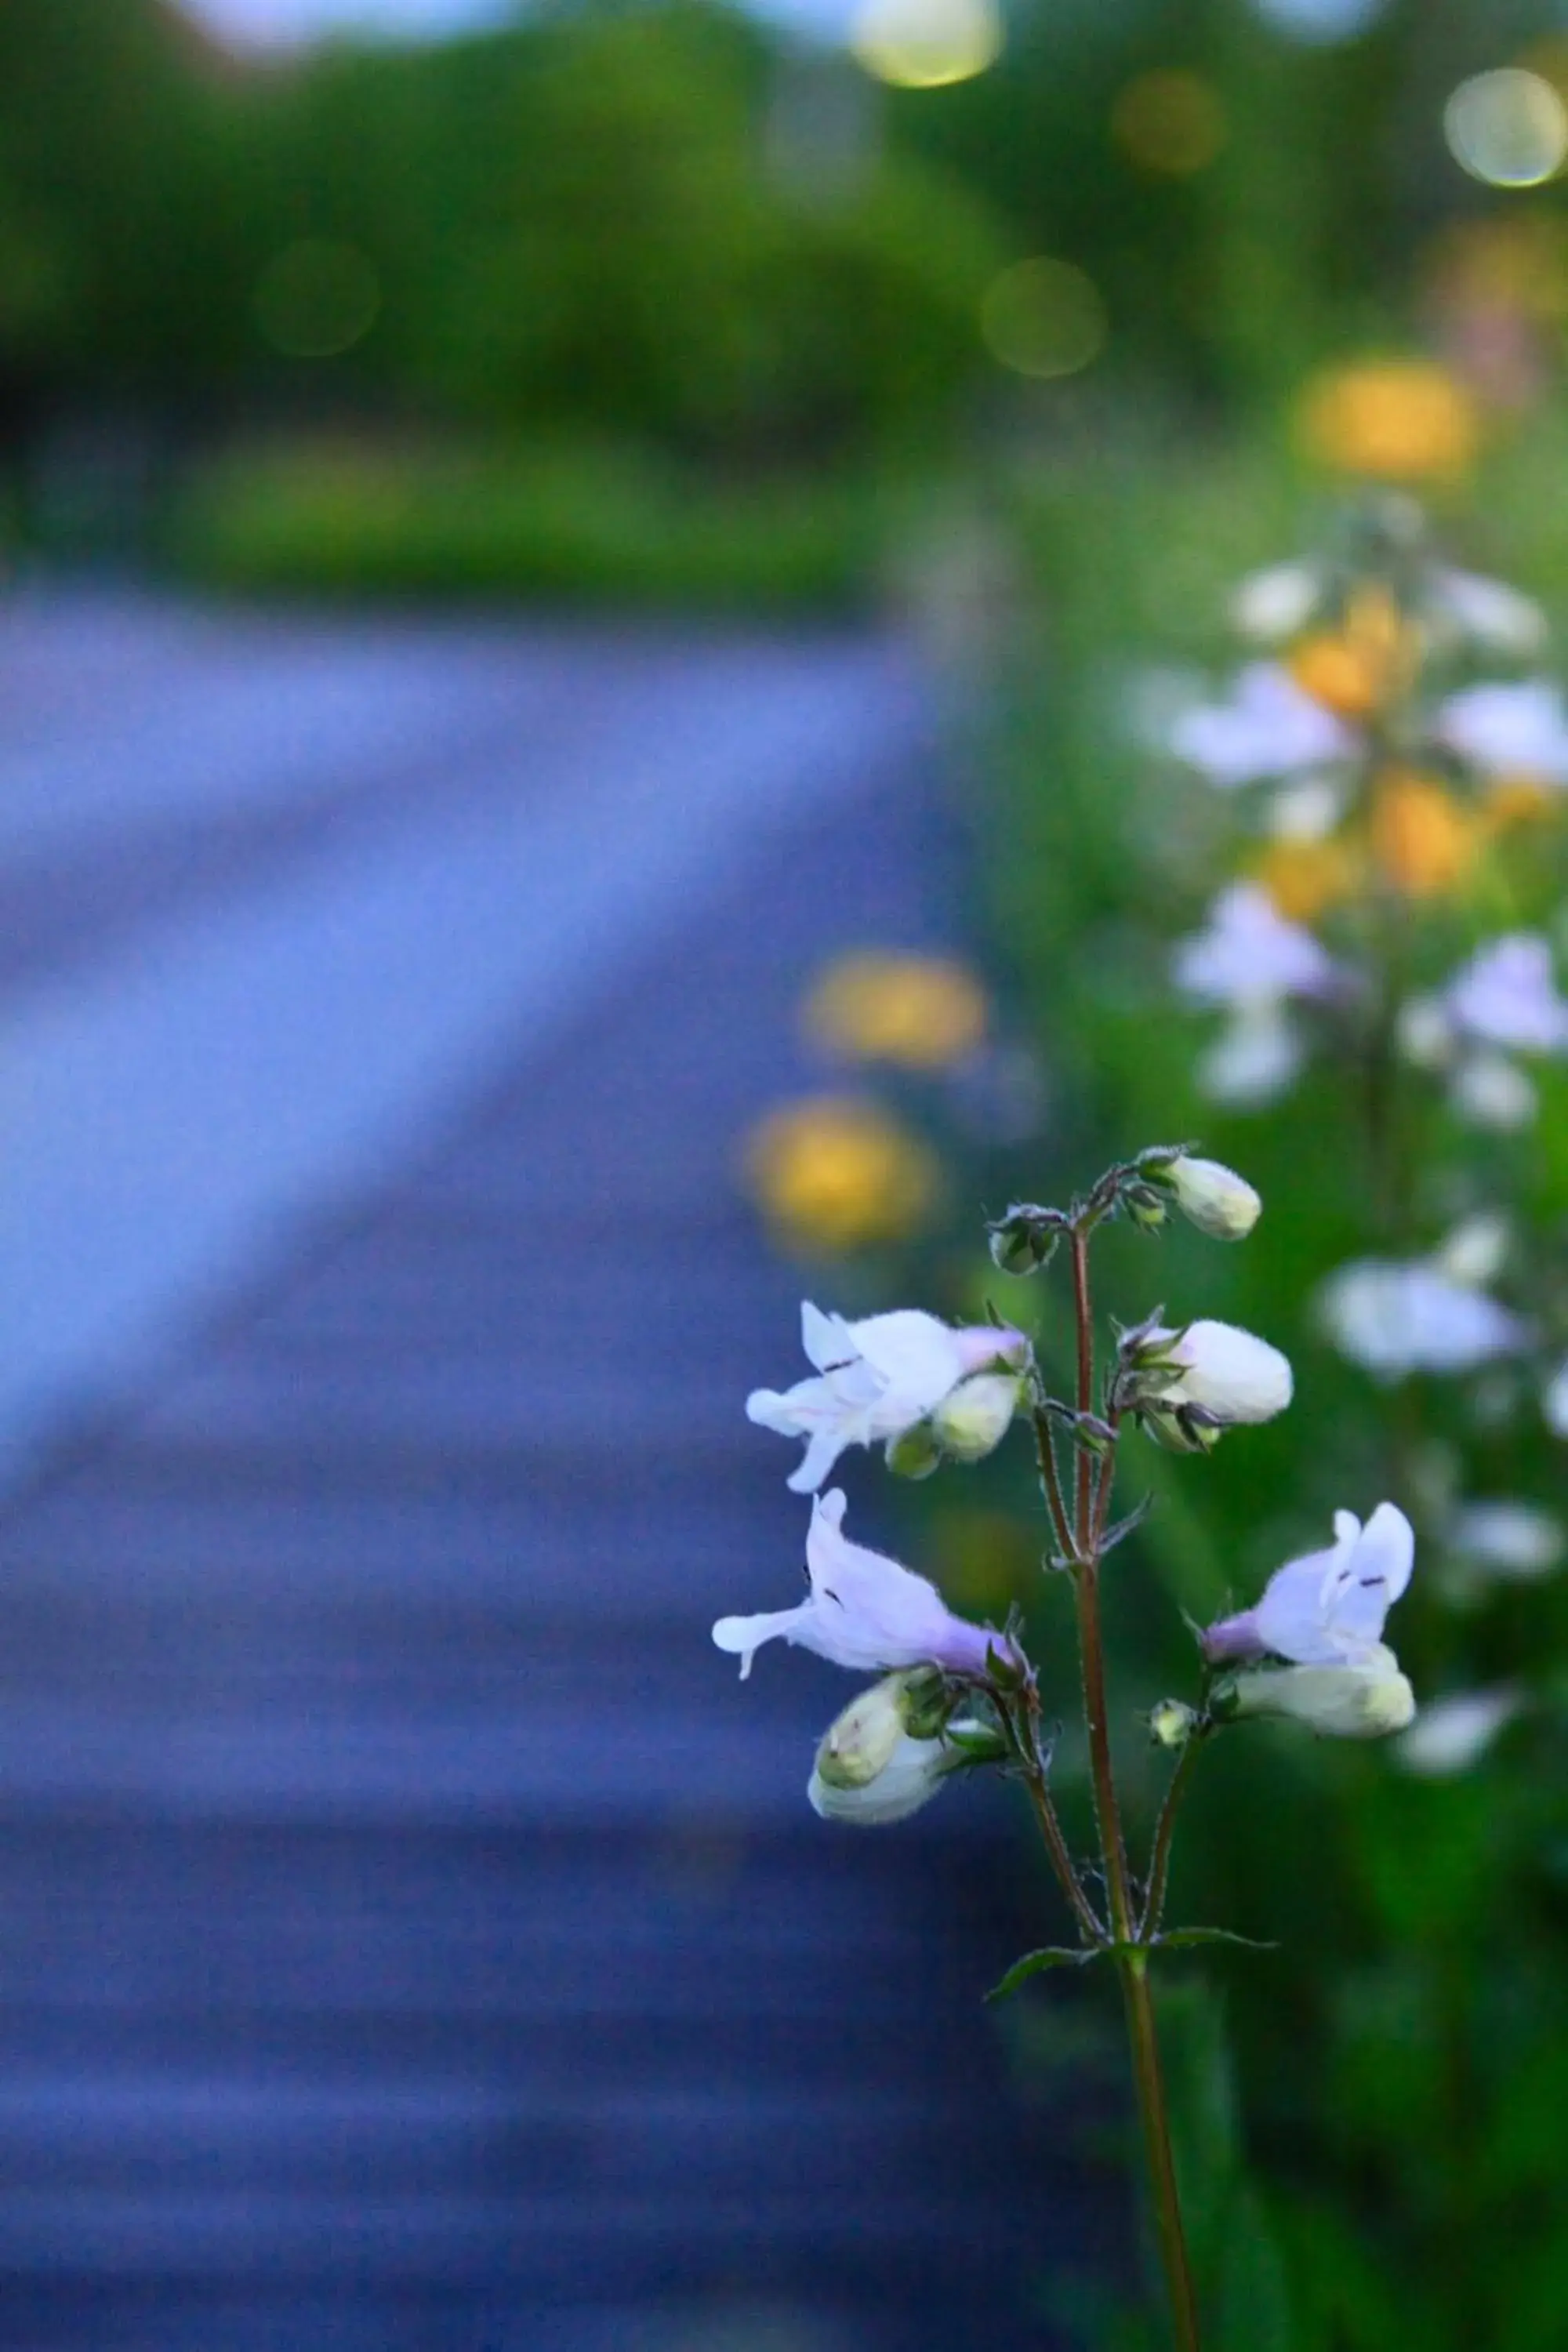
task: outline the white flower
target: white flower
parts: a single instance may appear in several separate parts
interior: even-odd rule
[[[802,1307],[803,1344],[818,1377],[801,1381],[785,1393],[759,1389],[747,1399],[747,1418],[777,1433],[807,1440],[806,1454],[786,1483],[796,1493],[816,1491],[847,1446],[895,1442],[930,1418],[966,1377],[1000,1362],[1020,1367],[1028,1351],[1023,1334],[984,1327],[954,1328],[919,1310],[900,1310],[852,1323],[807,1303]]]
[[[1320,1291],[1320,1307],[1328,1334],[1343,1355],[1383,1379],[1394,1380],[1416,1370],[1458,1374],[1524,1347],[1531,1334],[1523,1320],[1482,1293],[1452,1280],[1428,1263],[1369,1260],[1348,1263],[1330,1277]]]
[[[1250,664],[1237,676],[1229,701],[1201,706],[1184,713],[1172,729],[1171,748],[1182,761],[1197,769],[1217,788],[1230,789],[1352,756],[1357,739],[1334,717],[1298,686],[1286,669],[1273,663]]]
[[[714,1624],[711,1636],[719,1648],[742,1657],[742,1679],[748,1677],[755,1650],[775,1637],[805,1648],[838,1664],[859,1671],[934,1664],[954,1673],[984,1675],[990,1651],[1003,1654],[1009,1648],[1005,1638],[951,1614],[934,1585],[895,1561],[850,1542],[841,1532],[847,1497],[836,1490],[815,1500],[806,1545],[807,1598],[792,1610],[722,1618]]]
[[[1200,1054],[1195,1074],[1199,1089],[1210,1101],[1238,1107],[1256,1107],[1275,1099],[1287,1089],[1301,1066],[1305,1051],[1300,1029],[1277,999],[1262,1003],[1239,1004],[1223,1030]]]
[[[1289,1561],[1274,1573],[1256,1606],[1208,1627],[1201,1640],[1210,1663],[1272,1655],[1301,1666],[1357,1666],[1379,1663],[1384,1657],[1381,1639],[1388,1609],[1407,1588],[1414,1562],[1414,1534],[1409,1521],[1397,1507],[1385,1501],[1377,1507],[1364,1527],[1351,1511],[1335,1512],[1333,1546]]]
[[[1415,1067],[1437,1071],[1447,1069],[1453,1060],[1455,1045],[1454,1030],[1441,1000],[1430,994],[1418,994],[1404,1000],[1396,1015],[1396,1040],[1402,1056]]]
[[[1334,992],[1342,982],[1343,972],[1310,932],[1282,919],[1260,885],[1243,882],[1230,885],[1211,906],[1207,929],[1178,943],[1173,965],[1177,985],[1195,1001],[1223,1006],[1274,1004],[1287,997],[1318,998]]]
[[[1436,715],[1436,734],[1448,748],[1486,772],[1496,775],[1528,776],[1558,783],[1568,782],[1568,720],[1559,691],[1542,679],[1511,683],[1487,683],[1468,688],[1443,703]]]
[[[1500,1053],[1480,1053],[1468,1055],[1454,1073],[1448,1097],[1456,1114],[1471,1126],[1491,1132],[1514,1133],[1531,1124],[1539,1108],[1539,1091],[1530,1076]]]
[[[1484,1288],[1498,1278],[1506,1265],[1511,1244],[1511,1233],[1508,1219],[1497,1211],[1481,1210],[1470,1214],[1453,1228],[1434,1255],[1432,1264],[1452,1281],[1471,1288]]]
[[[1529,1053],[1556,1053],[1568,1046],[1568,1005],[1556,988],[1551,949],[1546,940],[1535,934],[1513,933],[1498,939],[1478,951],[1450,982],[1441,999],[1447,1017],[1458,1035],[1488,1045]]]
[[[1231,599],[1230,620],[1238,634],[1261,646],[1276,646],[1295,635],[1310,619],[1321,598],[1324,584],[1321,568],[1307,561],[1283,562],[1254,572],[1240,581]]]
[[[960,1750],[940,1737],[916,1737],[908,1728],[907,1677],[895,1674],[861,1693],[840,1714],[819,1744],[807,1790],[809,1801],[819,1816],[865,1826],[880,1825],[908,1817],[937,1794],[946,1776],[963,1760]],[[964,1722],[955,1727],[961,1730],[979,1730],[979,1724]]]
[[[1281,785],[1271,797],[1267,812],[1268,830],[1275,839],[1291,842],[1316,842],[1333,833],[1343,814],[1344,793],[1342,785],[1331,777],[1308,775]]]
[[[1230,1702],[1237,1716],[1272,1715],[1300,1721],[1321,1736],[1367,1739],[1403,1730],[1411,1723],[1416,1711],[1413,1690],[1392,1653],[1379,1646],[1374,1656],[1359,1664],[1332,1666],[1291,1666],[1247,1672],[1237,1677]]]
[[[1423,1710],[1421,1720],[1401,1738],[1394,1752],[1403,1768],[1418,1775],[1436,1777],[1462,1772],[1478,1761],[1507,1723],[1520,1713],[1523,1702],[1519,1693],[1504,1685],[1487,1691],[1456,1694],[1439,1700]]]
[[[1439,619],[1449,623],[1457,635],[1489,651],[1523,658],[1540,652],[1547,635],[1545,616],[1534,602],[1507,583],[1447,567],[1436,573],[1432,600]]]
[[[1563,1525],[1548,1512],[1520,1501],[1496,1500],[1471,1503],[1456,1513],[1447,1530],[1449,1547],[1469,1562],[1503,1578],[1526,1580],[1547,1574],[1561,1563],[1565,1547]]]
[[[1542,1413],[1548,1429],[1559,1438],[1568,1438],[1568,1361],[1564,1361],[1551,1376],[1542,1392]]]
[[[1216,1321],[1198,1320],[1179,1332],[1157,1327],[1146,1336],[1136,1353],[1136,1408],[1159,1414],[1194,1409],[1202,1424],[1212,1428],[1267,1422],[1289,1405],[1293,1392],[1293,1375],[1288,1360],[1278,1349],[1248,1332]]]
[[[1201,1231],[1214,1239],[1235,1240],[1249,1234],[1262,1211],[1262,1200],[1253,1186],[1226,1165],[1210,1160],[1181,1154],[1161,1172],[1183,1214]]]

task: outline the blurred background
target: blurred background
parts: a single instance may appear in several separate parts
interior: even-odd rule
[[[881,2352],[927,2345],[1135,2347],[1144,2248],[1124,2177],[1121,2062],[1091,1987],[982,2011],[984,1989],[1058,1923],[1005,1790],[956,1788],[918,1821],[863,1840],[805,1810],[812,1743],[849,1691],[813,1660],[768,1653],[742,1692],[707,1641],[711,1617],[793,1600],[805,1517],[743,1395],[797,1378],[799,1297],[857,1314],[910,1301],[973,1318],[996,1293],[977,1227],[1013,1193],[1058,1198],[1120,1150],[1191,1132],[1268,1181],[1275,1250],[1204,1297],[1289,1345],[1322,1400],[1303,1434],[1232,1440],[1203,1488],[1165,1470],[1141,1558],[1174,1640],[1129,1607],[1111,1632],[1143,1700],[1184,1667],[1180,1622],[1275,1563],[1411,1440],[1309,1324],[1310,1286],[1364,1237],[1346,1103],[1319,1087],[1261,1131],[1194,1089],[1194,1030],[1152,1056],[1173,933],[1196,919],[1218,852],[1148,750],[1158,722],[1221,657],[1234,579],[1313,540],[1350,472],[1302,398],[1370,354],[1372,471],[1427,495],[1461,556],[1554,604],[1568,594],[1562,363],[1568,311],[1568,13],[1554,0],[5,0],[0,38],[0,2319],[17,2347],[406,2347],[449,2352]],[[1176,1982],[1167,2008],[1184,2164],[1218,2344],[1247,2352],[1568,2341],[1560,2174],[1564,1869],[1553,1589],[1471,1586],[1420,1637],[1436,1680],[1540,1671],[1536,1738],[1447,1780],[1303,1750],[1216,1778],[1180,1897],[1291,1951]],[[1041,1606],[1025,1464],[904,1491],[847,1461],[853,1530],[921,1561],[974,1615]],[[1568,1169],[1551,1118],[1526,1190],[1542,1234],[1568,1217]],[[1510,1481],[1550,1500],[1556,1458],[1537,1434],[1506,1456]]]

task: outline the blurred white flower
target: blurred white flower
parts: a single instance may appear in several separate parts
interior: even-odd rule
[[[1523,1348],[1530,1339],[1529,1327],[1517,1316],[1473,1287],[1455,1282],[1428,1263],[1366,1259],[1349,1263],[1331,1275],[1320,1291],[1320,1309],[1329,1336],[1343,1355],[1382,1379],[1396,1380],[1416,1370],[1458,1374]]]
[[[1485,650],[1523,659],[1541,652],[1546,639],[1547,625],[1541,607],[1511,585],[1459,570],[1445,568],[1437,572],[1433,589],[1433,604],[1438,618],[1448,623],[1456,634]]]
[[[1354,1665],[1300,1665],[1248,1671],[1236,1677],[1230,1703],[1237,1716],[1270,1715],[1297,1720],[1321,1736],[1367,1739],[1400,1731],[1411,1724],[1416,1711],[1414,1692],[1392,1652],[1379,1646],[1373,1657]]]
[[[1551,1433],[1561,1438],[1568,1438],[1568,1361],[1564,1361],[1550,1377],[1541,1393],[1543,1417]]]
[[[1272,1577],[1256,1606],[1212,1624],[1202,1636],[1203,1654],[1212,1663],[1273,1655],[1301,1666],[1377,1663],[1386,1613],[1408,1586],[1414,1561],[1414,1534],[1409,1521],[1397,1507],[1386,1501],[1378,1506],[1364,1526],[1351,1511],[1335,1512],[1333,1546],[1287,1562]]]
[[[1200,1053],[1195,1074],[1200,1091],[1212,1101],[1239,1107],[1258,1106],[1277,1098],[1292,1083],[1306,1055],[1299,1027],[1277,999],[1260,1003],[1239,1005],[1221,1033]]]
[[[1206,929],[1178,942],[1173,964],[1178,987],[1197,1001],[1221,1006],[1273,1004],[1287,997],[1318,998],[1334,992],[1345,978],[1342,970],[1310,931],[1281,918],[1260,885],[1240,881],[1226,887],[1210,908]]]
[[[1521,1694],[1506,1685],[1489,1690],[1458,1694],[1436,1701],[1423,1710],[1420,1721],[1405,1732],[1394,1749],[1396,1759],[1405,1769],[1418,1775],[1438,1777],[1462,1772],[1478,1762],[1503,1727],[1521,1712],[1523,1703]]]
[[[1451,1064],[1455,1050],[1454,1030],[1441,1000],[1430,994],[1420,994],[1405,999],[1399,1007],[1396,1021],[1396,1039],[1402,1056],[1415,1067],[1442,1071]]]
[[[1243,578],[1233,593],[1229,617],[1237,634],[1265,647],[1278,645],[1297,635],[1311,618],[1323,594],[1324,582],[1321,567],[1308,561],[1286,561],[1257,571]]]
[[[803,1347],[817,1375],[783,1393],[759,1389],[747,1399],[746,1414],[756,1424],[807,1441],[806,1454],[786,1483],[795,1492],[816,1491],[847,1446],[893,1444],[928,1420],[966,1377],[1001,1363],[1021,1368],[1029,1347],[1022,1333],[983,1326],[955,1328],[920,1310],[900,1310],[852,1323],[805,1302],[802,1307]]]
[[[1331,834],[1341,821],[1344,806],[1344,792],[1332,779],[1323,776],[1307,776],[1280,786],[1270,798],[1266,814],[1267,828],[1276,839],[1291,842],[1316,842]]]
[[[1507,1218],[1497,1211],[1476,1211],[1454,1227],[1435,1253],[1431,1263],[1452,1281],[1471,1288],[1483,1288],[1497,1279],[1505,1266],[1511,1244],[1511,1231]]]
[[[1340,720],[1296,685],[1287,670],[1273,663],[1250,664],[1236,677],[1229,701],[1200,706],[1183,714],[1173,726],[1169,745],[1179,760],[1199,771],[1215,786],[1227,790],[1353,756],[1358,740]]]
[[[984,1675],[990,1651],[1007,1652],[1005,1638],[952,1614],[933,1584],[892,1559],[851,1543],[841,1532],[847,1499],[839,1489],[815,1499],[806,1544],[807,1598],[791,1610],[721,1618],[711,1629],[716,1646],[741,1658],[742,1679],[748,1677],[756,1649],[775,1638],[806,1648],[836,1664],[861,1671],[932,1664],[955,1673]]]
[[[1526,1053],[1557,1053],[1568,1046],[1568,1002],[1557,991],[1551,947],[1543,936],[1514,932],[1497,939],[1477,951],[1448,983],[1439,1002],[1458,1035],[1484,1044]]]
[[[1526,776],[1558,783],[1568,782],[1568,719],[1558,689],[1542,679],[1509,683],[1490,682],[1468,688],[1447,699],[1437,710],[1434,728],[1438,740],[1449,749],[1490,775]]]
[[[1448,1548],[1470,1564],[1506,1579],[1528,1580],[1548,1574],[1562,1563],[1565,1541],[1563,1524],[1547,1511],[1521,1501],[1501,1499],[1469,1503],[1455,1513],[1447,1528]]]
[[[1455,1071],[1449,1088],[1449,1099],[1458,1116],[1472,1126],[1495,1133],[1517,1132],[1531,1124],[1539,1109],[1539,1093],[1531,1076],[1501,1053],[1482,1053],[1468,1055]]]

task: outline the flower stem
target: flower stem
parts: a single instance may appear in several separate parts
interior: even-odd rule
[[[1158,1931],[1163,1913],[1169,1873],[1172,1843],[1176,1815],[1205,1734],[1201,1722],[1183,1748],[1167,1789],[1153,1839],[1145,1901],[1139,1930],[1139,1940],[1148,1944]]]
[[[1073,1570],[1081,1677],[1094,1804],[1106,1881],[1111,1936],[1122,1987],[1132,2067],[1156,2224],[1178,2352],[1200,2352],[1196,2306],[1183,2230],[1152,2000],[1147,1977],[1150,1910],[1135,1915],[1109,1735],[1103,1639],[1100,1605],[1100,1549],[1114,1473],[1114,1441],[1096,1480],[1087,1451],[1079,1449],[1076,1494],[1077,1566]],[[1087,1231],[1074,1228],[1072,1244],[1079,1412],[1089,1413],[1093,1405],[1093,1332]],[[1168,1846],[1169,1822],[1162,1818]]]
[[[1187,2256],[1167,2120],[1166,2105],[1151,1990],[1147,1977],[1147,1952],[1140,1948],[1119,1958],[1131,2057],[1162,2261],[1171,2307],[1174,2341],[1179,2352],[1201,2352],[1196,2301]]]

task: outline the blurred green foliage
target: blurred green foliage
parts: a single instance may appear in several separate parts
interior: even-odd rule
[[[354,446],[290,442],[279,449],[238,447],[195,471],[174,503],[166,526],[165,551],[181,571],[229,591],[302,595],[477,599],[531,593],[564,605],[609,603],[679,610],[779,612],[856,604],[874,580],[886,503],[868,478],[725,488],[635,446],[575,442],[490,452],[447,448],[385,455]]]
[[[1313,1742],[1287,1726],[1226,1735],[1198,1773],[1177,1845],[1172,1915],[1279,1939],[1277,1951],[1170,1964],[1165,2004],[1186,2179],[1215,2344],[1235,2352],[1382,2352],[1397,2340],[1444,2352],[1487,2344],[1542,2351],[1568,2340],[1568,2239],[1561,2228],[1562,2094],[1568,2085],[1568,1826],[1562,1704],[1568,1690],[1568,1580],[1494,1585],[1456,1606],[1426,1553],[1391,1630],[1420,1696],[1509,1681],[1533,1692],[1534,1706],[1472,1770],[1451,1778],[1406,1778],[1384,1750]],[[1463,1449],[1476,1492],[1554,1499],[1562,1454],[1531,1407],[1479,1425],[1458,1383],[1425,1380],[1385,1392],[1332,1352],[1313,1319],[1312,1292],[1334,1265],[1379,1247],[1378,1208],[1348,1076],[1321,1064],[1266,1114],[1218,1109],[1197,1096],[1192,1071],[1211,1022],[1180,1003],[1167,982],[1171,942],[1194,927],[1215,881],[1213,799],[1159,759],[1142,725],[1151,664],[1226,662],[1225,601],[1237,573],[1311,541],[1322,496],[1267,440],[1176,459],[1105,445],[1009,485],[1008,507],[1029,544],[1047,654],[1016,666],[996,742],[992,898],[1016,987],[1051,1056],[1059,1088],[1049,1148],[1029,1155],[1031,1196],[1056,1200],[1115,1155],[1150,1142],[1194,1139],[1253,1179],[1267,1202],[1258,1234],[1231,1250],[1173,1229],[1156,1241],[1117,1228],[1097,1247],[1102,1306],[1130,1323],[1163,1298],[1173,1319],[1201,1311],[1267,1334],[1296,1364],[1297,1402],[1268,1428],[1228,1435],[1210,1462],[1130,1453],[1128,1500],[1146,1483],[1157,1507],[1107,1591],[1117,1690],[1143,1696],[1192,1690],[1194,1663],[1179,1612],[1200,1622],[1254,1596],[1276,1565],[1326,1540],[1331,1512],[1394,1496],[1418,1518],[1431,1448]],[[1522,1197],[1541,1234],[1561,1234],[1568,1213],[1561,1083],[1529,1135],[1477,1137],[1432,1104],[1415,1132],[1417,1248],[1478,1197]],[[1458,554],[1568,607],[1568,519],[1538,491],[1563,457],[1562,421],[1546,416],[1496,454],[1484,500],[1446,519]],[[1488,924],[1542,920],[1562,900],[1563,857],[1536,849]],[[998,1302],[1037,1326],[1048,1358],[1067,1325],[1048,1274]],[[1124,1717],[1128,1770],[1146,1820],[1157,1775]],[[1043,1653],[1061,1625],[1037,1597]],[[1016,1508],[1034,1509],[1020,1471]]]

